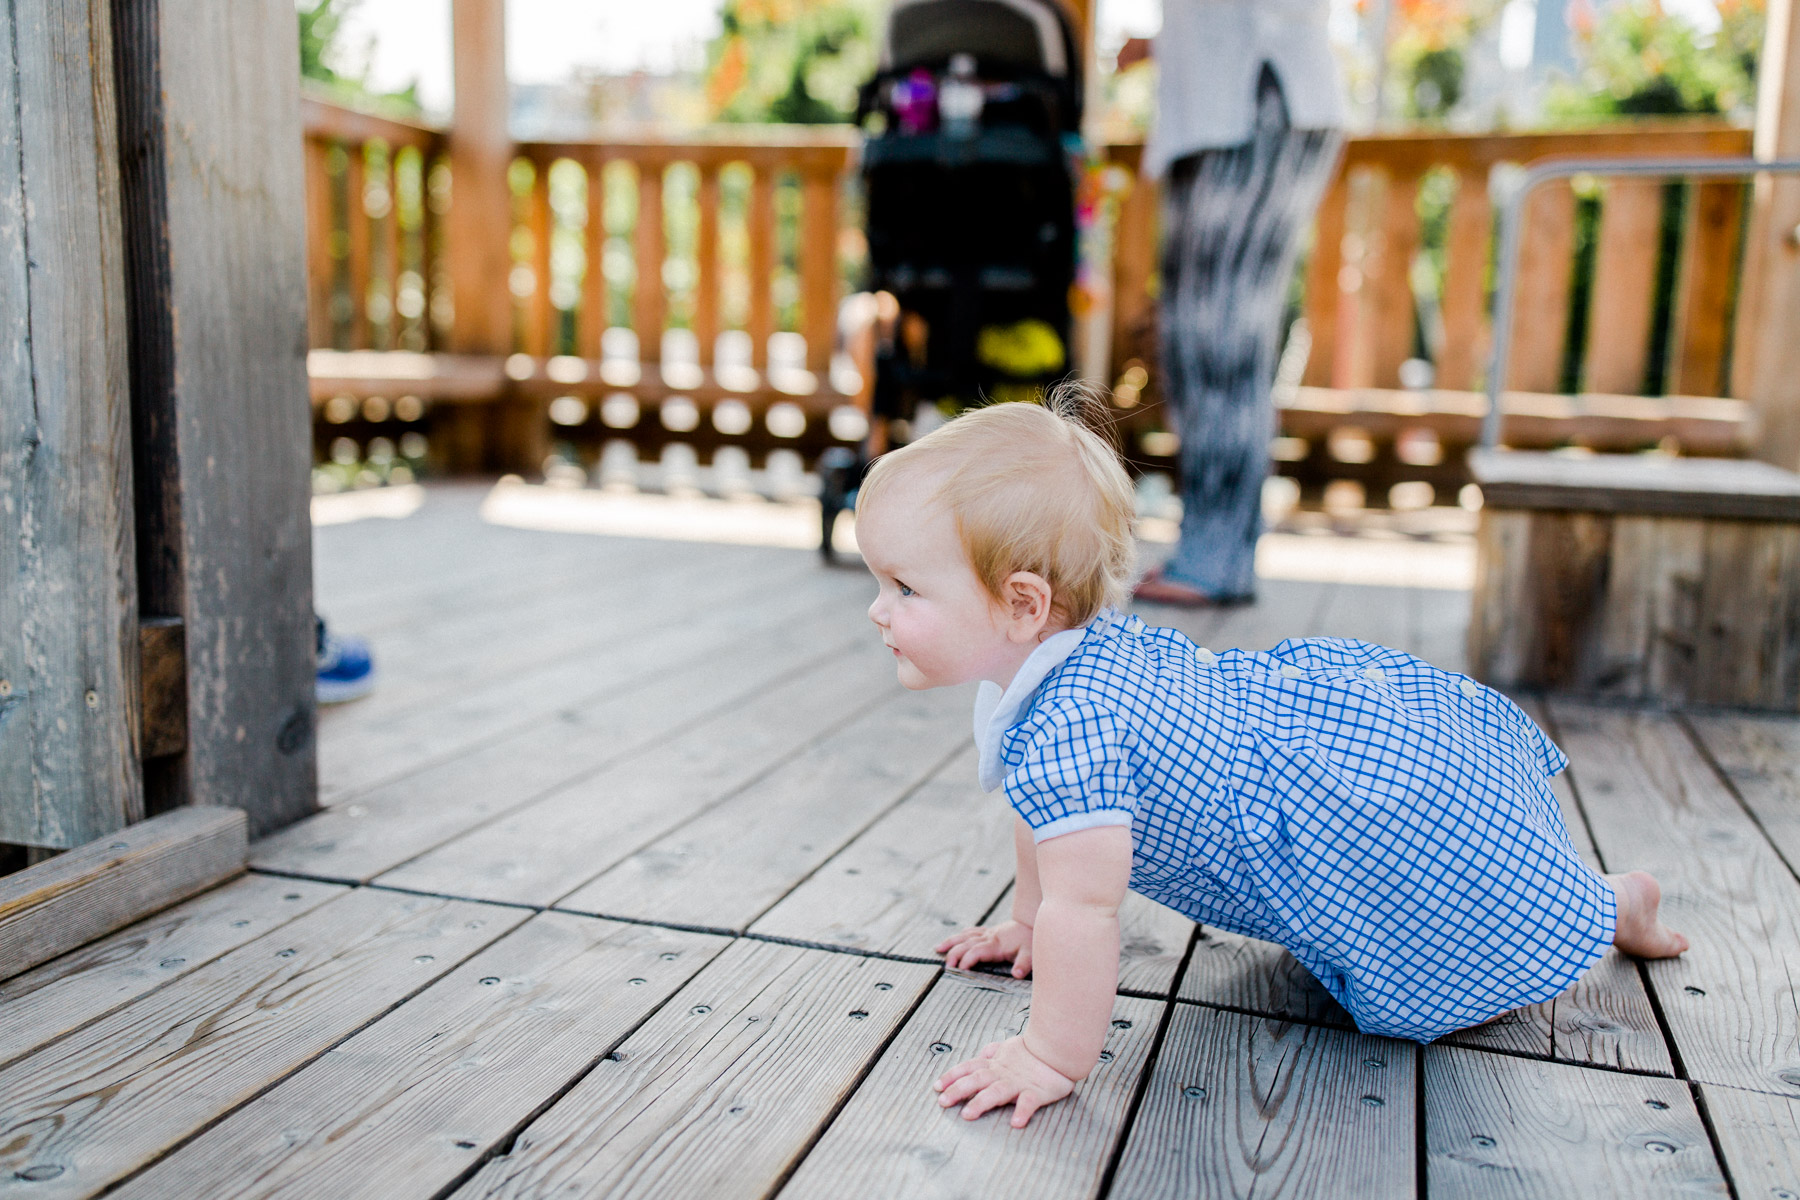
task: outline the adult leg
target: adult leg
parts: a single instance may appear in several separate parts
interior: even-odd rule
[[[1291,130],[1277,83],[1265,69],[1253,138],[1243,145],[1206,152],[1175,164],[1165,189],[1162,324],[1163,391],[1180,441],[1179,464],[1184,510],[1178,546],[1159,576],[1141,590],[1144,599],[1234,601],[1255,595],[1254,548],[1262,529],[1261,497],[1274,421],[1271,394],[1284,310],[1299,235],[1310,219],[1336,157],[1340,137],[1329,131]]]

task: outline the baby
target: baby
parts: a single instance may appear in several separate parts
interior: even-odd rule
[[[1285,945],[1367,1032],[1426,1041],[1563,992],[1612,946],[1643,958],[1679,955],[1688,943],[1658,921],[1659,887],[1649,874],[1597,875],[1575,853],[1547,780],[1568,764],[1564,754],[1506,697],[1398,651],[1356,641],[1294,638],[1267,652],[1212,651],[1116,610],[1133,559],[1133,490],[1111,447],[1055,402],[997,404],[971,412],[876,462],[860,492],[857,538],[880,591],[869,612],[911,690],[981,681],[974,718],[983,788],[1002,787],[1016,814],[1017,877],[1011,920],[955,935],[937,948],[951,968],[1004,960],[1035,981],[1028,1029],[944,1073],[934,1087],[969,1120],[1010,1102],[1014,1128],[1071,1091],[1096,1065],[1111,1018],[1120,948],[1118,908],[1128,886],[1204,924]]]

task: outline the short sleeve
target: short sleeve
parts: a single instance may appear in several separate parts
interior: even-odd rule
[[[1035,842],[1099,826],[1130,826],[1139,796],[1126,733],[1115,714],[1092,704],[1061,704],[1033,714],[1007,734],[1005,795],[1010,803],[1032,829]]]

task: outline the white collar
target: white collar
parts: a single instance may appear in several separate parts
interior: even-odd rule
[[[993,681],[981,681],[974,706],[974,733],[979,752],[979,782],[985,792],[993,792],[1004,780],[1004,766],[1000,751],[1001,739],[1017,720],[1019,712],[1049,674],[1062,664],[1081,645],[1089,628],[1085,626],[1062,631],[1047,638],[1035,648],[1004,691]]]

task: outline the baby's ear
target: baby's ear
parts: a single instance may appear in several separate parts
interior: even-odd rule
[[[1004,605],[1010,626],[1009,635],[1015,641],[1035,640],[1048,623],[1051,617],[1053,593],[1048,581],[1034,572],[1016,571],[1007,577],[1003,585]]]

